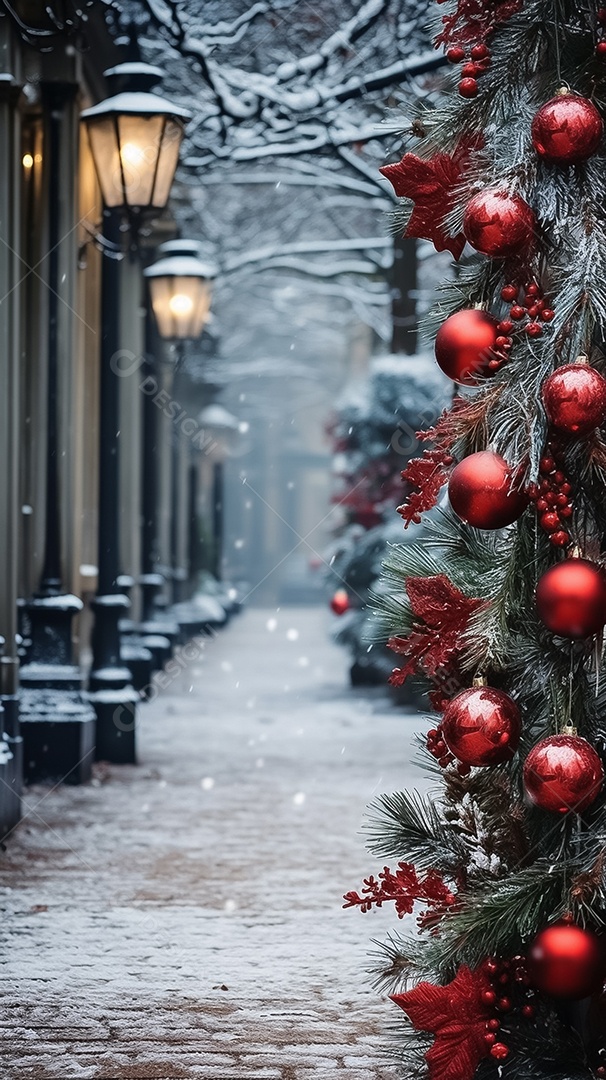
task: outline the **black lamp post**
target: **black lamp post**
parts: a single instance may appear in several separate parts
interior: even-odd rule
[[[129,606],[129,599],[119,591],[120,558],[119,545],[119,378],[114,361],[120,349],[120,269],[118,261],[109,254],[120,250],[123,220],[135,234],[143,211],[163,209],[168,200],[188,112],[149,92],[162,76],[162,70],[142,63],[121,64],[105,73],[116,95],[83,112],[82,117],[85,122],[104,203],[102,241],[108,249],[108,257],[103,259],[101,320],[102,326],[100,395],[98,590],[94,603],[93,663],[90,678],[90,695],[97,717],[97,757],[116,762],[132,762],[136,760],[135,746],[136,706],[137,696],[131,684],[131,672],[121,663],[119,621]]]
[[[221,405],[215,402],[208,405],[201,411],[199,418],[202,428],[212,434],[217,446],[213,457],[211,498],[212,502],[213,574],[219,582],[223,576],[224,544],[225,532],[225,512],[224,508],[225,492],[225,459],[233,453],[240,428],[239,421]]]
[[[43,567],[38,592],[26,605],[31,627],[31,646],[26,663],[21,670],[20,710],[24,745],[24,777],[26,781],[55,780],[77,783],[89,778],[94,754],[95,712],[83,695],[81,671],[72,661],[71,623],[74,615],[82,609],[82,602],[75,596],[66,594],[63,587],[60,525],[59,438],[59,304],[64,290],[59,272],[62,225],[59,213],[61,202],[61,155],[64,111],[76,92],[75,84],[47,82],[42,87],[46,118],[45,152],[50,210],[48,232],[48,319],[46,461],[46,495]]]
[[[212,286],[216,273],[215,265],[200,259],[200,245],[191,240],[174,240],[160,246],[158,252],[161,258],[143,272],[148,283],[150,301],[158,333],[162,340],[175,343],[181,350],[185,341],[197,341],[201,336],[210,313]],[[182,567],[178,566],[178,510],[177,487],[179,475],[179,438],[177,432],[172,432],[171,445],[172,458],[171,465],[172,508],[171,521],[171,557],[173,576],[173,602],[182,600],[180,593]],[[150,567],[143,578],[143,589],[148,598],[147,609],[153,604],[155,595],[162,583],[152,565],[157,545],[157,539],[146,525],[148,520],[144,505],[143,556],[144,567]],[[153,451],[144,455],[145,467],[153,473],[144,480],[144,490],[152,496],[156,488],[155,457]],[[150,429],[154,422],[150,417]],[[151,505],[148,512],[153,515]]]

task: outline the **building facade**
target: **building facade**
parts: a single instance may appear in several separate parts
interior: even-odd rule
[[[81,112],[109,94],[103,72],[125,59],[107,29],[102,14],[94,5],[72,34],[49,32],[45,4],[24,2],[0,20],[0,443],[0,635],[4,642],[0,668],[3,738],[0,760],[0,830],[5,834],[18,819],[21,776],[44,779],[44,768],[30,769],[30,757],[40,755],[23,716],[24,682],[45,691],[47,744],[69,738],[68,725],[52,714],[61,698],[54,670],[45,673],[35,635],[50,649],[45,656],[87,706],[84,676],[89,663],[94,619],[90,603],[97,589],[99,518],[99,430],[103,260],[117,255],[105,250],[100,233],[103,205]],[[178,599],[186,599],[193,585],[191,557],[198,474],[208,453],[170,414],[175,353],[151,329],[143,268],[153,258],[154,246],[177,231],[167,212],[157,222],[146,220],[137,244],[125,236],[118,268],[120,301],[116,371],[119,390],[119,430],[114,433],[121,466],[118,489],[120,589],[130,591],[132,606],[127,620],[136,625],[142,616],[141,575],[156,567],[181,582]],[[164,590],[156,583],[157,599],[174,600],[170,581]],[[82,769],[76,769],[67,779],[87,779],[91,753]],[[59,750],[47,777],[56,781],[62,756]],[[144,492],[147,484],[147,512],[152,504],[153,521],[144,521]],[[35,598],[47,598],[41,623],[38,614]],[[69,657],[59,638],[67,625]],[[60,600],[71,597],[69,613]]]

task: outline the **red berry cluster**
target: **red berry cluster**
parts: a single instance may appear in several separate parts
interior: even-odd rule
[[[599,34],[601,35],[596,46],[596,54],[601,58],[606,58],[606,8],[600,8],[597,13],[597,19],[600,26]]]
[[[488,70],[491,60],[490,50],[484,42],[479,42],[471,47],[469,54],[462,46],[452,46],[446,53],[447,60],[453,64],[463,63],[459,85],[459,94],[467,99],[477,96],[478,90],[477,78]]]
[[[515,323],[521,325],[523,321],[528,320],[523,328],[526,334],[532,338],[539,337],[543,331],[543,324],[550,322],[554,319],[555,313],[544,298],[540,287],[535,281],[525,285],[522,290],[516,284],[508,284],[501,291],[502,299],[511,304],[510,313],[510,319],[503,320],[499,325],[499,332],[505,334],[511,334]],[[521,290],[523,294],[523,303],[520,297]]]
[[[445,768],[454,763],[456,759],[448,748],[443,736],[442,726],[440,725],[436,728],[430,729],[427,734],[427,748],[429,753],[436,759],[441,768]],[[457,769],[461,776],[468,775],[471,771],[471,766],[460,762],[457,765]]]
[[[494,958],[487,959],[482,966],[482,971],[490,985],[489,989],[483,990],[481,995],[484,1005],[494,1006],[496,1016],[486,1021],[486,1033],[484,1038],[490,1049],[491,1056],[498,1060],[504,1060],[510,1055],[509,1047],[499,1039],[498,1033],[501,1027],[501,1016],[517,1011],[524,1019],[533,1020],[535,1015],[535,1007],[527,999],[533,992],[528,990],[529,984],[525,957],[517,955],[510,960],[501,960]],[[522,1004],[516,1008],[512,997],[516,989],[522,991]]]
[[[530,484],[527,490],[529,497],[535,504],[541,528],[549,535],[550,541],[554,546],[563,548],[572,542],[566,525],[574,513],[571,502],[572,486],[562,468],[563,455],[556,442],[552,437],[548,443],[546,451],[540,462],[540,470],[541,478],[538,485]]]

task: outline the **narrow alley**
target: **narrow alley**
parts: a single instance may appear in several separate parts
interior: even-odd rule
[[[367,986],[373,938],[383,938],[395,920],[392,910],[369,914],[341,910],[341,894],[377,868],[359,833],[365,807],[374,794],[411,782],[409,744],[416,721],[380,694],[348,690],[346,653],[329,643],[327,614],[321,609],[293,608],[280,611],[247,610],[219,637],[188,648],[181,674],[140,711],[139,766],[97,766],[92,786],[30,789],[21,826],[9,837],[1,871],[3,961],[1,1026],[6,1080],[309,1080],[341,1076],[350,1080],[387,1080],[395,1074],[387,1059],[392,1007]]]

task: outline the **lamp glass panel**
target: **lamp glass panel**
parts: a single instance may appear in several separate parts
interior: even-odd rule
[[[132,207],[148,207],[157,205],[153,200],[156,170],[163,140],[163,133],[165,118],[161,115],[139,116],[122,114],[117,117],[120,149],[120,162],[123,176],[124,190],[123,204]]]
[[[178,162],[180,148],[184,133],[183,123],[171,118],[167,118],[161,138],[160,152],[152,199],[153,208],[161,208],[166,207]]]
[[[205,325],[208,319],[210,313],[212,290],[212,283],[209,279],[198,278],[193,280],[195,281],[196,300],[193,311],[191,338],[199,338],[202,334]]]
[[[170,339],[172,335],[172,317],[169,304],[171,296],[170,278],[164,277],[150,278],[150,295],[152,307],[160,335],[163,339]]]
[[[113,115],[87,121],[87,129],[94,163],[104,203],[107,207],[114,208],[124,205],[124,196],[118,144],[116,134],[115,121]]]

